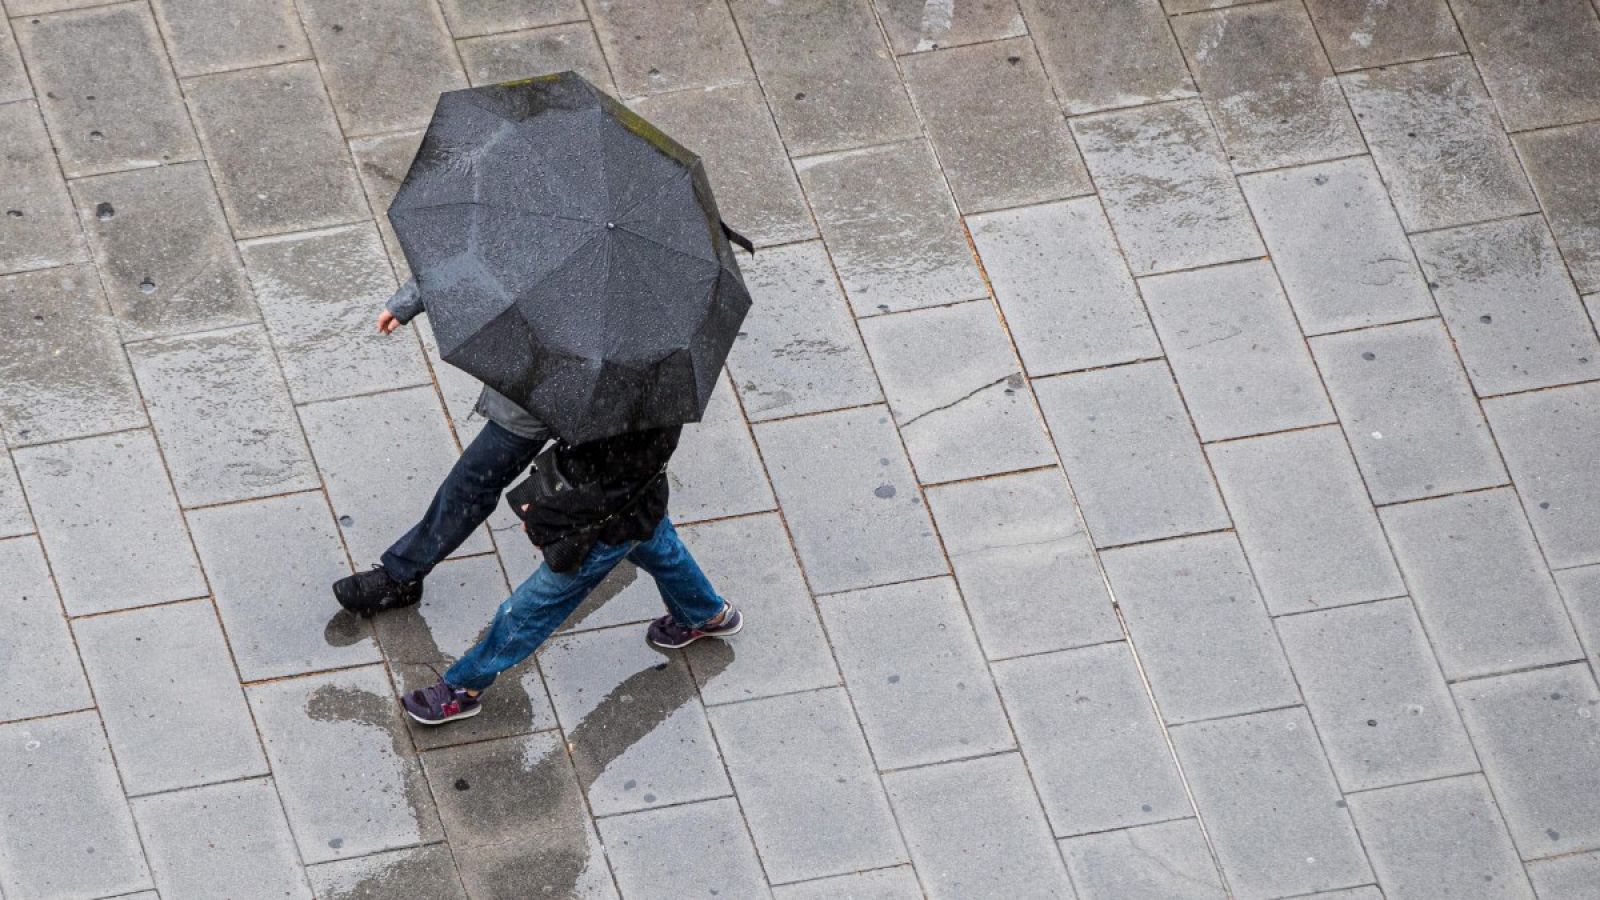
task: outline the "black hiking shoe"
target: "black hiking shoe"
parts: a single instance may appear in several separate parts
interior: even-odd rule
[[[715,624],[708,624],[698,629],[690,628],[681,624],[670,614],[654,620],[647,631],[648,641],[658,647],[666,649],[679,649],[705,637],[727,637],[740,631],[743,625],[742,614],[729,603],[720,621]]]
[[[464,689],[452,687],[442,679],[430,687],[412,691],[404,695],[401,702],[407,714],[420,723],[432,726],[463,718],[475,716],[481,711],[481,698],[472,696]]]
[[[375,565],[371,570],[345,577],[335,582],[332,587],[334,595],[343,608],[362,617],[370,617],[379,612],[416,605],[423,596],[423,583],[421,579],[405,582],[396,581],[382,566]]]

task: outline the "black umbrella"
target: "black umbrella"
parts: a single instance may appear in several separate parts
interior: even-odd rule
[[[574,73],[565,73],[444,94],[389,215],[420,289],[442,357],[539,416],[569,442],[578,443],[629,431],[698,421],[750,302],[699,158]]]

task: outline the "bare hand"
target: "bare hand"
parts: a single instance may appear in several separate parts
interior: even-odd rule
[[[377,326],[379,332],[386,335],[390,334],[402,324],[388,309],[384,309],[378,317]]]

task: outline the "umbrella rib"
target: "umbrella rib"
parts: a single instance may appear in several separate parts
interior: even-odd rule
[[[497,203],[472,200],[474,201],[453,201],[446,203],[430,204],[426,206],[409,207],[399,210],[403,213],[441,210],[459,207],[482,207],[488,209],[499,209],[518,213],[586,224],[595,224],[593,220],[503,205]]]
[[[700,263],[718,265],[719,260],[696,256],[690,253],[663,243],[647,235],[638,232],[619,224],[618,230],[624,231],[632,236],[675,254]]]

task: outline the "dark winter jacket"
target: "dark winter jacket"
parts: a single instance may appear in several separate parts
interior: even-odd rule
[[[665,514],[670,493],[665,468],[679,441],[681,426],[632,433],[573,446],[554,444],[536,459],[534,472],[507,494],[507,501],[526,524],[529,537],[545,554],[546,562],[559,573],[576,569],[596,541],[613,545],[650,539]]]

